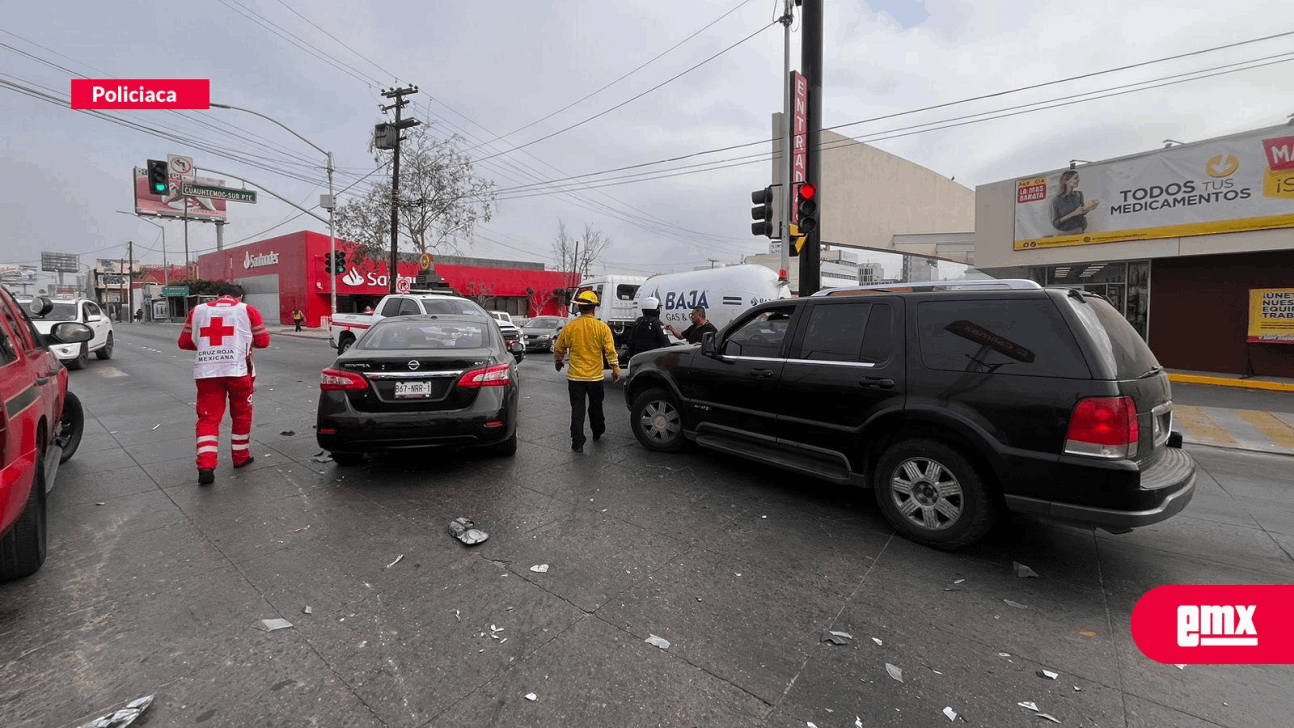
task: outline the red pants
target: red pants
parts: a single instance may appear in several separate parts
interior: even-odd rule
[[[238,377],[220,377],[195,380],[197,387],[196,411],[197,415],[196,432],[197,457],[196,462],[198,469],[215,469],[218,462],[218,443],[221,423],[228,399],[232,422],[231,433],[231,456],[234,465],[240,465],[251,459],[249,444],[253,412],[254,375]]]

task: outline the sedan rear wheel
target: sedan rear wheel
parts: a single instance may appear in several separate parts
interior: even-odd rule
[[[84,414],[82,405],[75,394],[69,391],[65,395],[63,410],[55,433],[54,440],[62,449],[60,463],[65,463],[74,455],[78,448],[82,438],[84,426]]]
[[[83,342],[76,357],[66,363],[67,368],[71,370],[79,370],[83,369],[87,366],[89,358],[88,343]]]
[[[635,399],[631,412],[631,422],[635,436],[643,446],[650,450],[661,452],[678,452],[684,445],[682,414],[675,399],[669,391],[661,388],[653,388],[644,392]]]

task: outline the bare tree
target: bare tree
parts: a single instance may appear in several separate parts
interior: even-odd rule
[[[399,232],[400,243],[419,253],[457,252],[457,241],[471,237],[477,223],[490,221],[497,206],[494,182],[473,175],[473,160],[459,149],[464,140],[457,135],[444,139],[432,138],[426,126],[417,126],[409,130],[401,148]],[[382,257],[390,252],[391,187],[389,183],[375,184],[368,194],[338,207],[335,221],[339,236],[359,244],[367,254]],[[390,152],[377,149],[374,160],[380,164],[385,162]]]
[[[464,289],[461,293],[475,302],[482,307],[486,307],[487,302],[492,296],[497,284],[493,281],[484,281],[480,282],[469,282],[464,285]]]
[[[586,276],[592,266],[612,244],[612,240],[600,231],[594,229],[591,224],[586,224],[582,235],[576,238],[569,234],[563,221],[559,220],[559,231],[552,248],[558,263],[558,269],[569,274],[570,278],[567,287],[573,290],[579,280]]]

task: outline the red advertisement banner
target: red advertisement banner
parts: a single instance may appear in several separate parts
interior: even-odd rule
[[[125,110],[197,109],[204,110],[210,108],[210,79],[71,79],[70,105],[72,109]]]
[[[1131,620],[1132,635],[1139,649],[1150,659],[1167,664],[1294,664],[1294,622],[1289,618],[1294,612],[1294,585],[1167,585],[1148,591],[1134,607]]]

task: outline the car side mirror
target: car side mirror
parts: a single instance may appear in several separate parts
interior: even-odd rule
[[[55,344],[62,343],[66,344],[86,342],[94,339],[94,331],[87,325],[76,322],[65,322],[54,325],[51,329],[50,334],[46,335],[47,345],[51,343]]]
[[[102,316],[98,314],[93,314],[87,317],[87,322],[98,322],[103,320]]]
[[[711,357],[715,356],[717,350],[715,336],[715,332],[707,332],[703,334],[701,342],[701,352],[704,356]]]
[[[519,342],[515,342],[511,345],[510,350],[517,362],[519,363],[524,359],[525,349],[523,345]]]
[[[28,305],[28,311],[34,317],[41,317],[48,313],[53,307],[53,301],[46,297],[38,296],[32,299]]]

